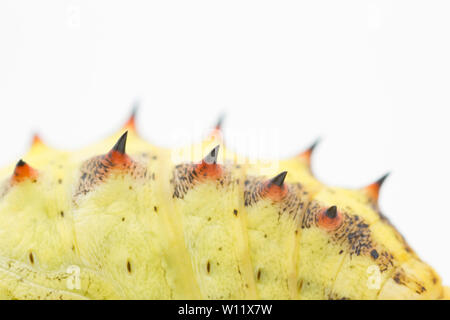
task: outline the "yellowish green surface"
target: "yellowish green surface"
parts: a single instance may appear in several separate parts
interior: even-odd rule
[[[37,141],[23,159],[38,172],[38,180],[11,184],[14,164],[1,170],[2,189],[0,203],[0,298],[5,299],[356,299],[436,299],[450,296],[434,271],[417,257],[394,228],[377,213],[376,205],[361,191],[327,187],[314,178],[304,157],[298,157],[281,161],[272,166],[252,162],[235,154],[223,146],[219,135],[199,144],[174,151],[150,145],[139,137],[133,127],[129,127],[126,150],[133,162],[146,169],[146,176],[136,176],[127,171],[113,170],[85,194],[74,196],[81,178],[81,167],[92,157],[108,153],[124,130],[103,141],[81,150],[69,152],[55,150]],[[184,176],[175,176],[175,166],[180,163],[198,163],[216,144],[221,144],[218,162],[223,169],[223,179],[197,178],[181,197],[174,196],[174,187]],[[285,182],[289,195],[279,201],[263,195],[251,204],[246,203],[248,186],[259,186],[283,170],[289,171]],[[338,230],[328,231],[318,222],[325,209],[336,205],[344,222]]]

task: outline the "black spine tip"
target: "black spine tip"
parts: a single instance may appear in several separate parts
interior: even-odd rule
[[[375,184],[377,184],[380,188],[388,177],[389,177],[390,173],[391,172],[388,172],[375,182]]]
[[[225,118],[225,114],[221,114],[218,119],[216,123],[215,129],[218,130],[222,130],[223,125]]]
[[[135,100],[132,105],[132,110],[130,119],[131,118],[136,118],[138,112],[140,107],[140,103],[141,104],[139,100]]]
[[[220,146],[221,145],[217,145],[216,147],[212,149],[208,155],[204,158],[204,162],[208,164],[215,164],[217,163],[218,153]]]
[[[284,184],[285,178],[287,174],[287,171],[284,171],[282,172],[270,180],[270,185],[274,184],[280,187]]]
[[[122,154],[125,154],[126,143],[127,139],[128,131],[126,131],[119,139],[115,145],[114,146],[112,150],[115,151],[116,151]]]
[[[309,152],[312,153],[320,143],[321,142],[321,138],[317,138],[313,143],[308,149]]]
[[[332,206],[326,210],[325,215],[329,218],[334,219],[337,215],[337,208],[336,206]]]
[[[17,162],[16,167],[21,167],[27,164],[21,159]]]

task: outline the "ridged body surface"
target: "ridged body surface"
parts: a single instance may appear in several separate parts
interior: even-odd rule
[[[3,182],[0,203],[0,297],[4,299],[322,299],[437,299],[445,297],[445,290],[433,269],[420,260],[404,239],[380,212],[377,202],[379,183],[357,190],[328,187],[314,178],[309,167],[311,149],[294,158],[271,163],[250,161],[235,154],[224,147],[218,129],[211,137],[195,146],[172,150],[156,147],[141,139],[130,121],[127,135],[124,130],[101,142],[77,152],[68,152],[52,149],[37,139],[22,162],[3,169],[0,173]]]

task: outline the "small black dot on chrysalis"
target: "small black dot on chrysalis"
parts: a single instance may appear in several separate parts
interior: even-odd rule
[[[370,253],[373,259],[376,260],[379,256],[378,252],[376,251],[378,250],[373,249]]]
[[[128,273],[131,273],[132,269],[131,268],[131,264],[129,260],[127,260],[127,267]]]
[[[298,279],[297,284],[297,291],[300,292],[301,292],[301,291],[303,284],[303,279]]]
[[[63,217],[64,217],[64,211],[60,211],[60,216]]]
[[[234,208],[233,213],[236,217],[238,215],[238,211],[239,210],[235,209]]]
[[[29,259],[32,265],[33,263],[34,265],[34,257],[32,252],[30,252],[29,255]]]
[[[211,267],[209,259],[207,262],[207,272],[209,275]]]

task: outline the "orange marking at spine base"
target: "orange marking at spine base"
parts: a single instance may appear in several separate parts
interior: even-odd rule
[[[130,167],[133,161],[125,152],[128,131],[126,131],[119,139],[112,149],[107,153],[103,159],[103,161],[106,167],[117,168],[121,168],[125,169]]]
[[[327,231],[333,231],[337,229],[341,224],[343,220],[342,214],[337,210],[336,206],[335,206],[325,209],[319,214],[317,222],[318,222],[319,227]]]
[[[80,177],[78,186],[74,196],[75,198],[81,195],[84,195],[91,191],[99,184],[109,177],[112,172],[117,171],[129,174],[134,178],[146,177],[147,173],[146,167],[141,165],[125,153],[127,137],[128,132],[125,132],[118,140],[112,149],[108,153],[94,157],[84,162],[80,170]]]
[[[311,160],[312,154],[315,149],[319,143],[321,139],[317,139],[308,149],[298,155],[298,158],[305,162],[309,167],[311,164]]]
[[[14,172],[11,178],[11,181],[13,185],[28,180],[34,181],[37,179],[38,175],[37,171],[30,166],[22,160],[20,160],[17,164],[15,168]]]
[[[203,160],[201,160],[203,161],[195,166],[194,171],[198,178],[204,178],[217,179],[221,177],[223,172],[222,167],[222,166],[216,163],[212,163],[212,164],[208,163]]]
[[[378,184],[374,183],[363,189],[372,202],[377,203],[378,201],[380,189],[380,187]]]
[[[388,173],[375,182],[364,188],[363,189],[363,190],[373,203],[376,204],[378,203],[379,195],[381,187],[387,178],[390,174]]]
[[[309,167],[311,163],[311,160],[312,150],[307,150],[303,152],[298,156],[302,161],[304,161]]]
[[[283,184],[281,187],[273,184],[270,184],[270,181],[266,181],[262,189],[261,194],[262,197],[266,197],[274,201],[281,201],[287,194],[288,190],[287,186]]]
[[[195,167],[193,172],[197,177],[201,178],[205,177],[206,178],[217,179],[222,176],[222,166],[217,163],[218,153],[220,146],[218,145],[212,149],[210,153],[198,164]]]
[[[288,188],[284,182],[284,181],[287,174],[286,170],[275,177],[265,182],[264,182],[263,186],[261,190],[261,196],[263,197],[267,197],[272,200],[275,201],[280,201],[286,196],[288,192]]]
[[[130,167],[133,161],[127,154],[123,154],[117,151],[113,150],[112,150],[107,154],[106,154],[103,160],[107,166],[112,168],[121,169],[121,168],[125,169]]]

